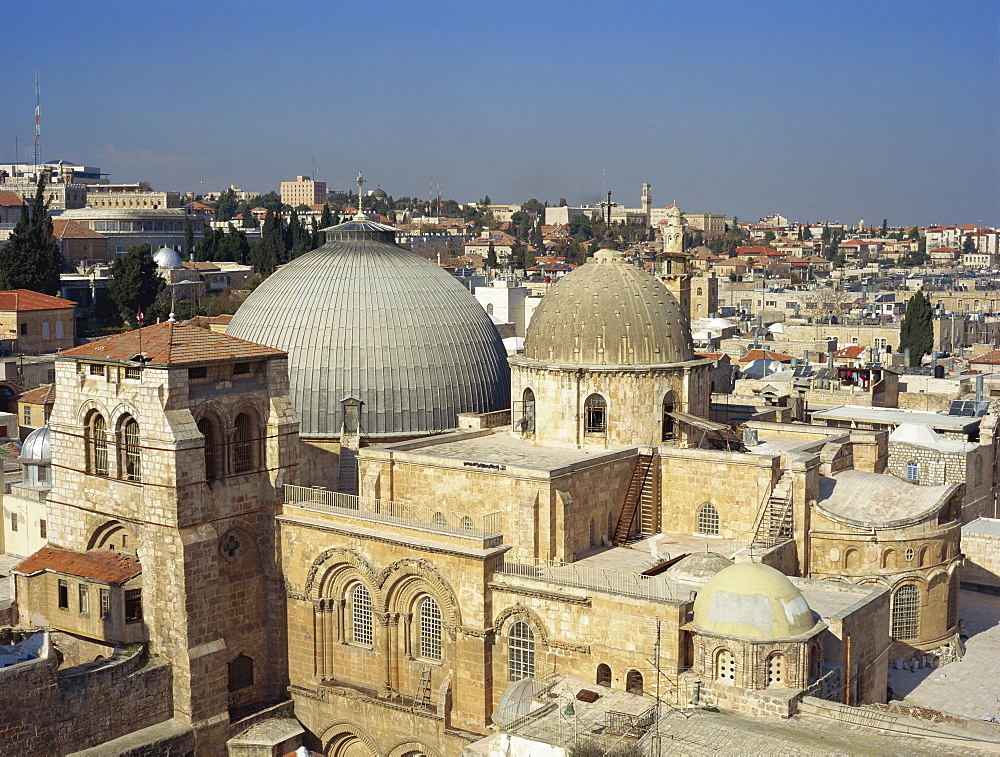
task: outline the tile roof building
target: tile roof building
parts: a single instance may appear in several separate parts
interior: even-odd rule
[[[25,289],[0,291],[0,349],[6,349],[9,353],[38,354],[50,353],[73,346],[75,339],[75,302]]]

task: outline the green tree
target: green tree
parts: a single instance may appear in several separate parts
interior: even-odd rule
[[[26,289],[56,296],[60,290],[60,277],[64,264],[64,259],[60,248],[53,235],[51,219],[47,216],[48,204],[44,195],[45,179],[43,174],[39,180],[30,213],[27,204],[22,204],[20,218],[13,230],[6,245],[0,248],[0,289]]]
[[[538,252],[542,252],[544,248],[544,243],[542,231],[542,222],[540,217],[538,221],[533,227],[530,235],[529,242]]]
[[[900,351],[909,350],[909,366],[919,366],[923,355],[931,352],[933,345],[932,307],[929,298],[922,288],[909,299],[900,332]]]
[[[978,250],[972,236],[968,235],[964,238],[963,244],[961,250],[963,254],[974,253],[978,251]]]
[[[309,232],[303,224],[299,220],[297,211],[293,210],[290,214],[289,221],[287,227],[287,240],[286,238],[289,259],[293,259],[309,251],[311,247],[311,241]]]
[[[802,241],[808,241],[812,239],[812,234],[810,226],[807,225],[803,227],[802,234]]]
[[[880,238],[886,238],[888,233],[888,226],[887,219],[883,219],[880,231]]]
[[[561,197],[559,200],[558,206],[561,207],[566,207],[568,204],[566,198]]]
[[[220,221],[226,221],[231,219],[237,214],[238,204],[235,193],[231,187],[221,193],[215,204],[215,220]]]
[[[914,241],[918,241],[921,237],[920,231],[919,227],[914,227],[910,228],[907,235],[910,240]]]
[[[331,211],[329,203],[325,203],[322,212],[319,224],[320,229],[325,229],[336,224],[334,217]]]
[[[498,264],[494,243],[491,240],[488,245],[488,249],[486,258],[484,262],[489,268],[493,269],[497,268]]]
[[[165,283],[158,273],[156,264],[152,257],[149,243],[130,247],[126,253],[116,258],[110,267],[109,293],[117,308],[121,321],[133,328],[137,325],[137,311],[148,313]]]

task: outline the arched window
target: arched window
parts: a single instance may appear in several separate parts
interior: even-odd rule
[[[523,401],[522,430],[527,433],[534,433],[535,429],[535,397],[533,392],[530,388],[526,388],[523,393],[522,397]]]
[[[109,476],[109,470],[108,449],[106,431],[106,422],[102,415],[95,410],[89,416],[85,432],[88,451],[88,471],[94,475]]]
[[[977,453],[974,463],[974,485],[977,486],[982,484],[983,476],[983,460],[981,455]]]
[[[592,394],[586,400],[584,405],[585,423],[585,434],[591,436],[605,436],[607,432],[607,407],[605,399],[600,394]]]
[[[461,523],[463,529],[467,529],[471,530],[475,528],[474,523],[472,517],[467,515],[462,517]]]
[[[219,476],[217,451],[218,439],[214,423],[209,418],[202,418],[197,425],[199,431],[204,437],[204,455],[206,474],[206,481],[212,481],[217,480]]]
[[[919,590],[914,584],[906,584],[898,589],[893,597],[892,616],[892,637],[897,640],[911,640],[918,638],[919,628]]]
[[[611,688],[612,674],[611,668],[607,664],[601,663],[597,668],[596,681],[597,685]]]
[[[924,567],[929,564],[929,559],[930,548],[926,545],[920,548],[918,562],[918,567]]]
[[[234,440],[233,470],[237,473],[251,472],[255,467],[255,455],[256,431],[253,419],[249,413],[244,412],[237,415],[234,424],[235,431]]]
[[[782,685],[784,683],[785,661],[784,655],[779,653],[774,653],[768,657],[766,662],[767,682],[768,686]]]
[[[716,677],[718,680],[731,683],[735,681],[735,674],[736,664],[734,655],[727,649],[720,649],[716,656]]]
[[[589,546],[595,546],[595,522],[593,518],[591,518],[589,524]]]
[[[858,550],[854,549],[849,549],[845,551],[844,561],[845,567],[850,570],[857,570],[860,566],[860,554]]]
[[[675,421],[671,414],[674,412],[675,396],[672,391],[666,394],[663,400],[662,409],[662,428],[661,441],[667,441],[675,438]]]
[[[493,315],[494,313],[494,307],[493,303],[488,303],[486,309],[487,314],[489,315]]]
[[[442,624],[441,613],[437,604],[430,596],[421,600],[419,612],[420,636],[420,656],[426,659],[440,660],[442,656],[441,631]]]
[[[919,481],[920,475],[920,465],[915,461],[912,460],[906,463],[904,476],[906,480],[913,481]]]
[[[243,654],[241,654],[228,663],[228,691],[233,692],[253,685],[254,681],[254,666],[253,659]]]
[[[42,339],[48,341],[51,337],[51,332],[49,324],[47,321],[42,323]]]
[[[699,297],[703,296],[703,291],[702,287],[698,287],[697,290],[697,296]]]
[[[119,448],[119,461],[121,477],[125,480],[135,482],[141,482],[142,478],[139,425],[135,419],[130,416],[125,416],[120,425],[118,444]]]
[[[718,536],[720,531],[720,521],[718,512],[714,506],[709,503],[705,503],[700,508],[698,512],[697,527],[697,533],[707,535]]]
[[[509,680],[514,681],[534,676],[535,666],[535,645],[533,633],[527,623],[519,621],[512,624],[508,638],[508,664]]]
[[[626,679],[626,692],[638,695],[643,695],[643,675],[638,671],[632,670],[628,672]]]
[[[441,525],[445,526],[448,525],[447,519],[445,515],[441,512],[436,512],[433,516],[433,522],[437,525]]]
[[[811,683],[822,677],[823,671],[822,649],[819,644],[814,644],[810,647],[809,658],[809,666]]]
[[[371,595],[366,587],[361,584],[357,584],[352,591],[351,607],[352,629],[352,640],[356,643],[369,645],[373,643],[373,620]]]

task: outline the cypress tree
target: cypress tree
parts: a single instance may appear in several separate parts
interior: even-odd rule
[[[919,366],[923,355],[931,352],[933,345],[933,333],[932,310],[930,299],[921,289],[911,297],[907,305],[900,333],[900,352],[909,349],[910,357],[909,362],[910,366]]]
[[[189,216],[186,213],[184,220],[184,232],[183,255],[184,259],[191,260],[195,247],[194,235]]]
[[[27,204],[22,205],[20,218],[5,246],[0,249],[0,289],[26,289],[56,296],[60,290],[60,277],[64,264],[64,258],[58,243],[54,238],[52,220],[47,216],[48,204],[44,194],[45,178],[43,173],[39,179],[33,204],[29,213]]]
[[[335,225],[335,220],[328,203],[324,203],[324,205],[319,224],[319,228],[322,229]]]

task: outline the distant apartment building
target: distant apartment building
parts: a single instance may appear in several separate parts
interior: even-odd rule
[[[0,344],[7,353],[33,354],[52,353],[74,346],[75,328],[75,302],[23,289],[0,291]]]
[[[155,210],[169,208],[179,208],[181,204],[181,197],[179,192],[153,190],[149,182],[140,182],[133,184],[112,184],[88,186],[86,198],[88,206],[97,209],[148,209]]]
[[[325,203],[327,199],[327,187],[326,182],[312,180],[309,176],[298,175],[294,181],[284,181],[280,183],[280,194],[282,203],[295,208],[301,205],[307,206]]]
[[[54,176],[47,179],[44,194],[50,210],[58,211],[68,209],[85,207],[87,194],[87,188],[84,184],[66,183]],[[30,204],[34,202],[38,181],[36,175],[3,178],[0,184],[0,190],[11,191],[16,193]]]

